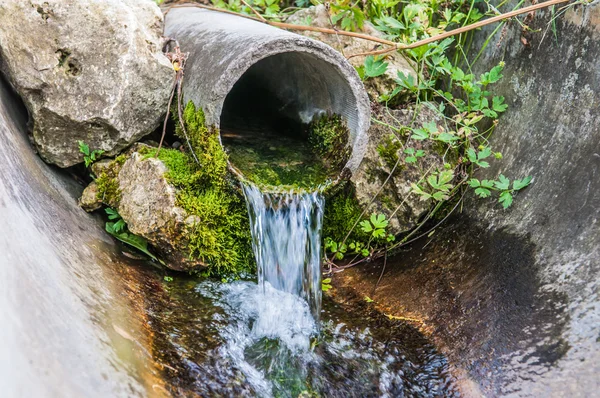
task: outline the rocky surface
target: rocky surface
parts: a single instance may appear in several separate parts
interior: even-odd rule
[[[93,149],[103,149],[106,155],[114,155],[156,128],[166,108],[173,77],[173,71],[167,59],[163,56],[160,41],[163,19],[162,14],[154,2],[145,0],[57,0],[39,1],[5,0],[0,5],[0,66],[24,101],[30,113],[33,140],[38,151],[44,160],[62,167],[71,166],[82,161],[77,142],[81,139]]]
[[[145,238],[153,247],[157,249],[169,268],[180,270],[187,270],[204,265],[198,260],[189,259],[185,229],[194,224],[194,218],[177,205],[176,190],[165,178],[167,168],[161,160],[134,151],[144,146],[138,143],[121,166],[118,160],[95,168],[100,170],[99,176],[103,179],[103,174],[110,170],[116,170],[115,174],[107,173],[113,177],[118,187],[118,200],[111,198],[104,198],[104,203],[115,207],[118,212],[126,223],[129,231],[134,234]],[[92,183],[86,188],[80,201],[81,206],[88,211],[95,210],[95,202],[90,198],[96,184]]]
[[[102,201],[98,199],[98,187],[96,183],[92,182],[85,188],[81,196],[78,201],[79,206],[88,212],[92,212],[97,210],[102,207]]]
[[[358,170],[352,175],[351,180],[355,188],[356,196],[361,206],[366,206],[370,204],[368,214],[377,213],[384,214],[390,222],[389,231],[396,234],[406,231],[414,227],[420,218],[430,207],[430,201],[424,201],[417,195],[411,193],[411,183],[418,183],[423,174],[421,169],[443,169],[443,160],[432,147],[430,142],[413,141],[406,146],[416,150],[423,149],[427,154],[424,158],[420,158],[418,164],[407,164],[402,160],[391,175],[396,159],[406,157],[402,146],[407,142],[407,137],[398,131],[404,126],[419,127],[424,123],[439,120],[435,113],[424,104],[419,107],[415,118],[415,109],[383,110],[373,115],[380,123],[373,122],[369,130],[369,142],[365,156]],[[396,154],[382,157],[380,153],[382,149]],[[383,186],[382,190],[371,204],[371,200]]]
[[[391,53],[386,56],[385,60],[389,65],[384,75],[366,81],[365,85],[372,99],[376,99],[381,94],[391,92],[396,86],[395,80],[399,72],[413,76],[416,80],[416,72],[413,65],[399,53]],[[355,54],[365,53],[379,48],[377,43],[359,38],[308,31],[299,31],[298,33],[325,43],[340,52],[346,57]],[[285,21],[291,24],[304,25],[332,29],[331,19],[325,5],[321,4],[297,11]],[[363,25],[362,33],[373,36],[383,38],[383,34],[374,28],[367,20]],[[347,59],[355,68],[364,64],[366,56],[359,56]]]

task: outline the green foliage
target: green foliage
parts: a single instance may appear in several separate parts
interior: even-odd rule
[[[427,200],[432,199],[436,201],[443,201],[449,199],[449,194],[453,186],[451,182],[454,178],[454,174],[453,170],[444,170],[444,171],[433,173],[427,177],[427,184],[429,185],[412,183],[411,186],[414,193],[420,196],[422,200]]]
[[[335,260],[343,260],[348,253],[357,257],[369,257],[375,251],[387,245],[395,240],[395,236],[387,232],[389,222],[383,214],[372,214],[369,219],[363,220],[359,223],[363,238],[359,240],[346,240],[350,243],[345,243],[345,240],[335,240],[328,236],[324,239],[326,251],[332,254]]]
[[[364,73],[366,77],[372,77],[370,78],[377,77],[382,75],[387,71],[388,63],[383,61],[380,57],[376,59],[372,56],[367,56],[364,63]]]
[[[240,0],[211,0],[214,6],[216,7],[225,9],[248,15],[255,16],[253,9],[260,13],[265,18],[273,20],[281,20],[282,16],[280,12],[280,4],[279,0],[247,0],[246,3],[252,7],[252,9],[246,5]]]
[[[90,150],[89,146],[82,141],[81,140],[79,141],[78,142],[80,154],[81,152],[84,156],[84,161],[86,169],[88,167],[98,159],[104,152],[103,150],[96,150],[90,151]]]
[[[322,285],[321,283],[322,290],[326,292],[332,288],[331,281],[332,281],[331,278],[326,278],[322,280]]]
[[[513,194],[518,191],[528,186],[532,180],[532,176],[528,176],[521,179],[514,180],[511,188],[509,179],[500,173],[497,180],[487,180],[487,179],[480,181],[475,178],[471,178],[468,182],[471,187],[475,189],[476,195],[482,198],[490,197],[493,191],[499,192],[498,200],[504,209],[510,207],[513,201]]]
[[[385,138],[384,142],[378,145],[377,150],[380,157],[390,170],[395,166],[399,159],[398,151],[402,148],[402,143],[398,140],[394,134],[390,134]]]
[[[157,257],[148,250],[148,242],[142,237],[130,233],[125,222],[117,211],[111,208],[106,208],[105,210],[108,216],[109,221],[105,224],[105,229],[110,235],[132,247],[133,247],[145,254],[153,260],[161,262]]]
[[[353,190],[349,187],[345,187],[343,190],[332,197],[326,199],[324,214],[322,236],[326,237],[339,242],[343,241],[350,230],[351,232],[349,239],[353,240],[364,240],[368,235],[359,229],[353,229],[354,224],[360,219],[362,209],[354,194]]]

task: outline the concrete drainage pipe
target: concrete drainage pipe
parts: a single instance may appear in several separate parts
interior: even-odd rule
[[[370,122],[370,108],[368,98],[358,74],[342,55],[330,47],[320,42],[252,20],[224,13],[190,7],[172,8],[165,18],[165,36],[178,39],[183,52],[189,52],[184,81],[184,102],[192,101],[205,112],[207,123],[223,129],[234,130],[240,134],[253,134],[261,130],[275,129],[284,124],[306,125],[316,116],[325,113],[340,115],[345,121],[350,132],[349,143],[352,151],[346,166],[352,173],[357,169],[364,155],[367,144],[367,132]]]

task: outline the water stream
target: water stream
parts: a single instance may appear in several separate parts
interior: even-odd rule
[[[271,299],[272,291],[277,290],[299,297],[306,301],[315,320],[319,320],[321,304],[321,234],[324,204],[324,199],[319,192],[264,193],[256,186],[245,183],[243,187],[249,212],[254,251],[258,272],[258,282],[267,302]]]
[[[248,280],[224,284],[213,281],[178,278],[167,284],[168,302],[163,309],[153,308],[151,322],[156,330],[155,351],[173,366],[166,370],[177,395],[187,395],[191,392],[204,396],[291,397],[417,397],[456,396],[446,361],[411,325],[389,320],[379,314],[373,315],[364,301],[345,306],[326,300],[321,304],[320,234],[322,223],[324,199],[317,193],[296,193],[268,194],[251,185],[245,185],[244,190],[250,215],[254,251],[258,266],[258,281]]]

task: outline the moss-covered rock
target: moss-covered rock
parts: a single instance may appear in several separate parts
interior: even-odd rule
[[[206,126],[203,113],[190,103],[184,111],[185,131],[179,127],[177,133],[185,143],[188,139],[195,153],[163,148],[157,155],[157,148],[138,143],[127,155],[122,155],[102,167],[96,182],[98,189],[98,198],[107,205],[116,208],[126,223],[130,232],[146,239],[165,261],[169,268],[188,271],[201,270],[214,275],[230,275],[253,271],[255,266],[252,252],[248,214],[241,192],[235,189],[236,181],[228,170],[227,156],[219,142],[219,132]]]

